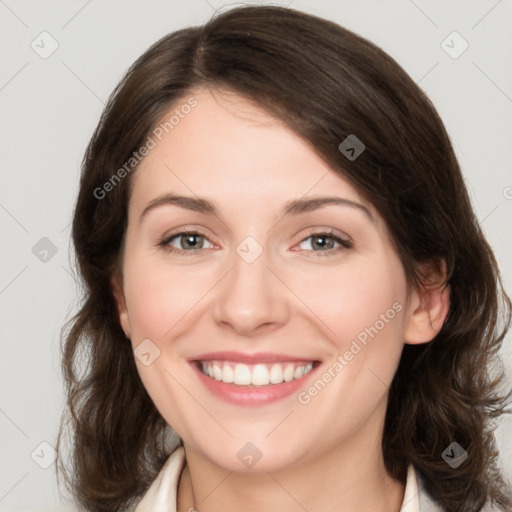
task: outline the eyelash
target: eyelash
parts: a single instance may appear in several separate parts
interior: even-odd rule
[[[306,238],[302,239],[299,245],[309,238],[327,237],[332,239],[336,242],[340,244],[340,247],[323,251],[307,251],[316,253],[319,256],[328,256],[341,251],[344,250],[353,248],[353,242],[346,238],[342,237],[340,233],[334,230],[327,230],[323,231],[310,233]],[[202,251],[204,249],[190,250],[187,251],[170,246],[170,242],[181,236],[190,235],[200,236],[208,240],[209,240],[206,236],[201,233],[194,231],[187,231],[173,234],[161,240],[157,245],[169,253],[181,254],[185,256],[196,256],[198,252]]]

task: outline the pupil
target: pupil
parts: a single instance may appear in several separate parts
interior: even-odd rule
[[[327,246],[326,238],[329,238],[325,236],[317,236],[316,239],[317,241],[315,245],[319,246],[317,247],[325,248],[326,244]],[[323,243],[318,243],[318,240],[323,240]]]
[[[198,235],[189,235],[186,239],[187,244],[188,244],[193,247],[197,245],[198,244],[197,240],[194,244],[194,239],[198,237]]]

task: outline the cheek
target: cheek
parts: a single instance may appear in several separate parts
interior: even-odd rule
[[[406,285],[405,276],[400,264],[392,259],[390,262],[383,258],[373,261],[362,261],[355,265],[342,266],[317,275],[316,279],[309,279],[307,285],[296,283],[312,312],[320,318],[328,329],[329,338],[342,342],[355,337],[377,323],[377,328],[381,330],[383,320],[386,325],[386,330],[391,331],[390,327],[393,323],[395,330],[400,331],[401,321],[393,322],[403,316],[397,314],[397,309],[403,309],[406,293]]]
[[[390,383],[398,364],[403,345],[404,316],[407,293],[406,279],[401,263],[391,254],[386,254],[376,258],[361,259],[354,263],[328,269],[323,276],[319,274],[306,286],[302,285],[300,293],[317,319],[314,323],[322,328],[325,336],[331,344],[333,362],[340,354],[343,377],[337,379],[333,389],[345,396],[345,392],[349,387],[352,393],[360,398],[377,390],[384,389],[381,382]]]
[[[407,291],[406,280],[401,264],[392,258],[368,261],[363,260],[357,265],[340,266],[336,271],[310,282],[308,288],[302,288],[302,296],[307,297],[307,304],[320,319],[314,322],[321,327],[332,348],[331,359],[327,361],[324,370],[299,399],[300,404],[313,403],[318,417],[330,418],[332,431],[348,433],[362,427],[385,397],[396,371],[402,353]],[[342,409],[346,414],[339,414]]]
[[[180,355],[175,338],[179,336],[186,323],[186,316],[204,293],[196,276],[189,271],[185,273],[183,267],[164,265],[149,258],[140,251],[133,250],[124,265],[124,275],[125,293],[132,335],[131,340],[136,359],[138,353],[150,352],[151,361],[147,366],[141,359],[136,361],[138,371],[144,386],[155,405],[167,422],[183,430],[181,412],[190,407],[190,398],[170,375],[174,373],[176,362],[180,359]],[[144,350],[137,349],[144,346]],[[195,415],[200,414],[194,410]]]
[[[206,285],[193,270],[178,266],[167,265],[146,259],[134,257],[131,261],[125,264],[125,288],[128,310],[133,334],[132,339],[135,343],[145,338],[159,340],[169,335],[174,326],[192,309],[206,291]]]

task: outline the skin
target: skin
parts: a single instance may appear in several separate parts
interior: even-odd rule
[[[183,439],[187,461],[178,489],[178,511],[185,511],[194,505],[200,512],[259,511],[399,511],[405,485],[392,479],[385,471],[380,443],[389,389],[404,343],[427,343],[439,332],[448,309],[448,292],[437,285],[420,291],[409,289],[402,265],[391,245],[388,229],[379,214],[349,183],[331,169],[302,139],[273,117],[233,92],[200,89],[192,91],[199,105],[153,148],[136,171],[130,200],[121,276],[112,280],[122,326],[134,349],[147,338],[159,348],[161,354],[149,367],[136,360],[142,382],[161,414]],[[219,350],[285,353],[322,362],[315,375],[320,376],[366,327],[372,326],[397,301],[403,308],[307,405],[300,404],[295,394],[268,405],[238,407],[212,395],[200,381],[187,360],[202,353]],[[141,215],[151,201],[167,192],[209,199],[219,211],[217,217],[166,204]],[[282,209],[289,200],[332,195],[363,205],[372,214],[348,205],[328,205],[312,212],[283,216]],[[168,235],[198,230],[197,248],[190,248],[185,237],[175,238],[171,245],[194,255],[172,253],[157,244]],[[250,234],[264,252],[250,264],[238,255],[235,248]],[[314,234],[333,229],[353,241],[353,248],[344,248],[328,237],[326,248],[316,246]],[[263,457],[249,469],[236,456],[248,441],[257,446]]]

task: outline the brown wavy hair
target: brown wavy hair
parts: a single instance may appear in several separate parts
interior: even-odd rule
[[[332,22],[291,9],[266,6],[234,8],[216,16],[202,26],[182,29],[163,37],[136,60],[111,95],[85,153],[72,229],[78,272],[84,292],[82,308],[63,328],[62,367],[66,383],[67,401],[57,441],[59,456],[57,475],[62,474],[75,503],[90,511],[120,511],[136,505],[172,451],[164,441],[168,427],[139,379],[131,345],[120,326],[111,283],[112,276],[119,270],[121,245],[127,225],[127,208],[134,169],[100,198],[98,191],[138,150],[165,113],[198,87],[223,88],[249,97],[296,132],[342,177],[348,180],[375,206],[390,228],[392,240],[412,286],[424,286],[418,263],[445,261],[452,304],[443,327],[432,343],[405,346],[390,392],[382,442],[386,468],[393,477],[404,482],[408,463],[414,464],[432,497],[448,512],[479,511],[488,499],[503,510],[512,510],[512,504],[499,471],[493,431],[512,394],[503,389],[503,370],[498,352],[510,323],[510,300],[504,292],[497,264],[474,213],[448,134],[432,103],[400,66],[377,46]],[[454,440],[467,450],[469,457],[457,470],[449,466],[440,455]],[[350,162],[337,147],[350,134],[355,134],[367,147],[358,158]],[[71,467],[63,463],[64,433],[71,433]]]

